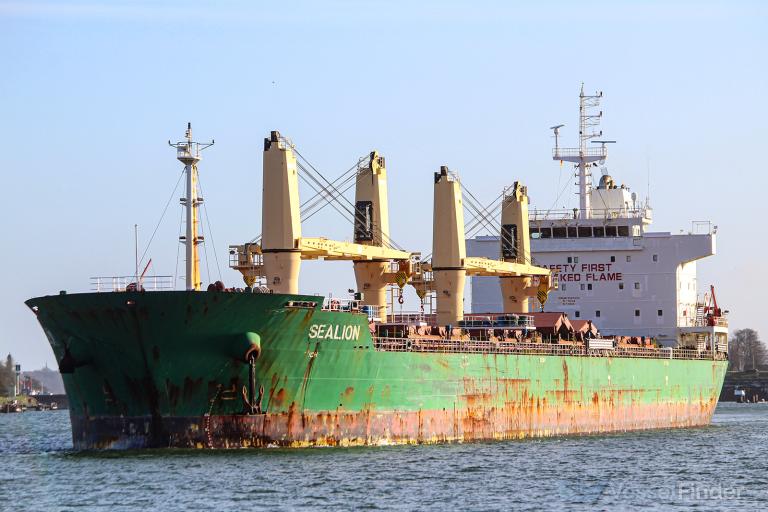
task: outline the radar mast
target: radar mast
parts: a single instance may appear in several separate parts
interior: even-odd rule
[[[563,161],[575,163],[577,170],[575,175],[578,179],[579,213],[580,218],[591,218],[591,206],[592,174],[590,170],[593,162],[603,163],[607,157],[607,150],[605,145],[616,141],[591,141],[600,143],[600,147],[591,147],[587,145],[591,140],[602,136],[602,132],[599,128],[600,121],[603,113],[599,108],[603,93],[598,91],[593,95],[584,94],[584,87],[582,82],[579,98],[579,148],[560,148],[559,143],[559,131],[564,125],[559,125],[549,128],[554,131],[555,145],[553,152],[553,160]]]
[[[186,189],[186,196],[180,199],[181,204],[186,207],[186,230],[185,235],[180,237],[180,241],[186,246],[186,256],[185,289],[189,291],[199,291],[201,287],[199,254],[197,246],[205,240],[199,233],[198,207],[203,202],[203,198],[197,196],[197,164],[201,158],[201,151],[213,145],[213,140],[209,143],[201,143],[192,141],[192,134],[191,123],[188,123],[184,141],[173,143],[169,141],[169,145],[177,149],[177,159],[185,165]]]

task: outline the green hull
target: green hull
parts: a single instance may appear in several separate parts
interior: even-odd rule
[[[85,293],[29,299],[65,373],[64,381],[70,401],[74,445],[77,449],[175,446],[208,447],[342,445],[439,442],[518,438],[706,425],[711,421],[728,361],[520,354],[390,351],[376,349],[365,315],[326,311],[319,307],[285,307],[289,301],[319,301],[315,296],[209,292]],[[256,333],[262,344],[255,366],[256,389],[263,386],[259,414],[249,414],[249,365],[245,357]]]

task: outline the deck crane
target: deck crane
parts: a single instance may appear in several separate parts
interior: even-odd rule
[[[526,188],[516,182],[511,194],[504,194],[502,210],[501,238],[502,244],[500,260],[482,257],[467,257],[464,229],[463,200],[459,180],[444,166],[435,174],[433,227],[433,250],[431,260],[420,264],[421,271],[411,282],[421,297],[428,292],[435,292],[437,302],[437,323],[441,325],[455,325],[463,319],[464,277],[469,276],[500,276],[505,313],[529,313],[529,297],[536,295],[543,304],[551,285],[550,270],[530,264],[530,241],[528,235],[528,214]]]
[[[708,325],[712,326],[717,324],[717,319],[721,317],[722,315],[721,309],[718,306],[715,291],[714,285],[710,285],[710,290],[711,294],[709,303],[705,306],[704,311],[705,316]]]
[[[357,173],[354,212],[354,242],[337,241],[322,237],[307,237],[302,235],[296,154],[293,144],[274,130],[264,142],[263,171],[262,233],[261,242],[230,246],[231,267],[241,272],[247,285],[252,286],[261,278],[273,293],[298,294],[298,280],[301,261],[315,259],[353,261],[358,290],[363,292],[362,304],[379,307],[379,317],[386,320],[386,286],[397,282],[401,287],[414,270],[412,263],[417,254],[393,247],[389,237],[385,159],[376,152],[371,152],[366,162],[358,166]]]

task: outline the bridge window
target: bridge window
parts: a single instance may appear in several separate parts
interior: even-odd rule
[[[605,236],[608,237],[616,237],[617,235],[617,227],[615,226],[606,226],[605,229]]]
[[[578,231],[576,227],[568,227],[567,230],[567,234],[568,238],[576,238],[578,235]]]
[[[540,238],[544,239],[547,238],[552,238],[552,229],[550,228],[541,228],[540,231]]]
[[[605,228],[603,227],[594,227],[593,230],[593,236],[596,237],[604,237],[605,235]]]
[[[629,231],[628,226],[618,226],[617,228],[618,236],[621,237],[628,237],[629,235]]]
[[[592,237],[592,228],[589,226],[580,226],[577,228],[578,236],[579,238],[586,237]]]
[[[552,230],[553,238],[566,238],[567,234],[567,229],[564,227],[553,227]]]

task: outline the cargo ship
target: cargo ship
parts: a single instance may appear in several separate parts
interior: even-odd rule
[[[185,290],[164,290],[137,273],[131,282],[97,280],[95,292],[51,295],[28,300],[56,355],[70,403],[74,449],[116,449],[172,447],[215,448],[379,445],[513,439],[708,425],[716,405],[727,364],[727,346],[712,338],[698,347],[662,347],[648,339],[641,344],[591,334],[575,337],[545,334],[536,328],[537,313],[530,313],[532,300],[543,310],[550,292],[558,286],[556,275],[531,261],[527,188],[519,182],[503,191],[498,253],[496,258],[466,256],[464,201],[461,179],[445,166],[435,173],[432,254],[426,257],[399,248],[390,238],[387,205],[387,174],[384,157],[372,151],[351,170],[356,200],[350,206],[353,242],[301,236],[301,218],[315,201],[299,202],[298,175],[314,171],[298,161],[295,145],[275,131],[265,138],[263,160],[262,236],[248,243],[230,246],[230,267],[243,275],[244,288],[227,288],[219,281],[204,288],[200,278],[198,209],[201,202],[196,185],[201,144],[193,141],[189,126],[185,140],[174,145],[185,168],[186,252]],[[352,261],[357,286],[346,299],[298,293],[301,261],[315,259]],[[503,302],[501,311],[494,314],[463,314],[465,276],[498,276]],[[314,178],[321,201],[342,200],[340,182]],[[411,286],[422,301],[422,310],[407,314],[393,306]]]

